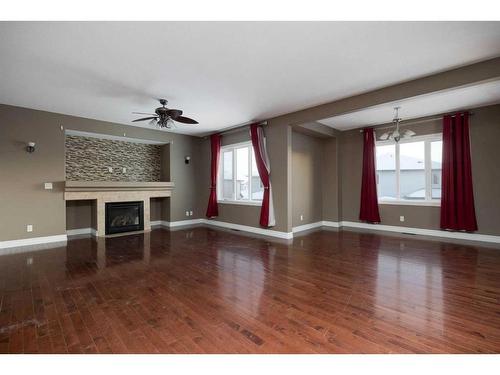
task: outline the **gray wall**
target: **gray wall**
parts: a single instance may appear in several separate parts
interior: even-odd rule
[[[200,213],[197,209],[198,185],[196,175],[196,171],[201,163],[199,156],[201,139],[194,137],[124,125],[4,105],[0,105],[0,205],[2,212],[0,216],[0,241],[64,234],[66,230],[66,206],[63,196],[65,173],[64,169],[65,135],[61,128],[120,136],[125,133],[127,137],[161,141],[171,141],[169,174],[176,187],[170,199],[164,200],[163,204],[167,208],[162,214],[164,220],[179,220],[188,219],[185,215],[185,210],[193,210],[195,214],[192,218],[200,217]],[[29,154],[24,150],[28,141],[35,141],[38,147],[34,153]],[[43,182],[54,182],[54,190],[43,190]],[[68,218],[70,226],[87,224],[79,224],[78,219]],[[192,157],[189,165],[184,164],[184,158],[187,154]],[[33,232],[26,232],[26,224],[34,224]],[[74,208],[69,208],[68,213],[76,212]]]

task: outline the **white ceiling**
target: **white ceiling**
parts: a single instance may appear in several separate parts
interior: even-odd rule
[[[163,97],[169,100],[170,107],[184,110],[184,114],[199,121],[200,125],[180,125],[177,131],[187,134],[200,134],[258,119],[265,119],[363,92],[500,55],[500,22],[134,22],[61,22],[0,22],[0,103],[32,108],[132,125],[132,111],[149,112],[157,106],[153,98]]]
[[[493,81],[455,89],[437,92],[431,94],[419,96],[368,108],[318,121],[320,123],[341,131],[367,126],[371,126],[388,123],[394,118],[394,107],[400,106],[399,115],[403,120],[406,120],[465,109],[469,109],[487,105],[500,103],[500,81]]]

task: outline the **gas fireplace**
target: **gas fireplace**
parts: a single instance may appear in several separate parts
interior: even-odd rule
[[[116,202],[106,203],[105,210],[106,223],[105,228],[106,235],[111,234],[135,231],[144,230],[144,209],[142,200],[135,202]]]

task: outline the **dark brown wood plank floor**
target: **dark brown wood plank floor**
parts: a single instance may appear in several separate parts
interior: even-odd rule
[[[179,231],[155,230],[148,234],[140,234],[101,240],[86,238],[70,240],[68,246],[27,253],[0,256],[0,352],[5,353],[483,353],[500,352],[500,250],[420,239],[347,231],[319,231],[296,238],[291,245],[229,232],[199,227]]]

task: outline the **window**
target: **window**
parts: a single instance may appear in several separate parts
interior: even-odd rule
[[[219,179],[217,195],[219,203],[228,203],[251,204],[260,205],[263,198],[263,187],[258,172],[251,142],[245,142],[243,143],[235,144],[221,147],[221,154],[219,170]]]
[[[397,143],[390,141],[376,142],[376,177],[378,198],[380,203],[427,204],[439,204],[441,196],[442,134],[413,137],[409,139],[404,139]]]

